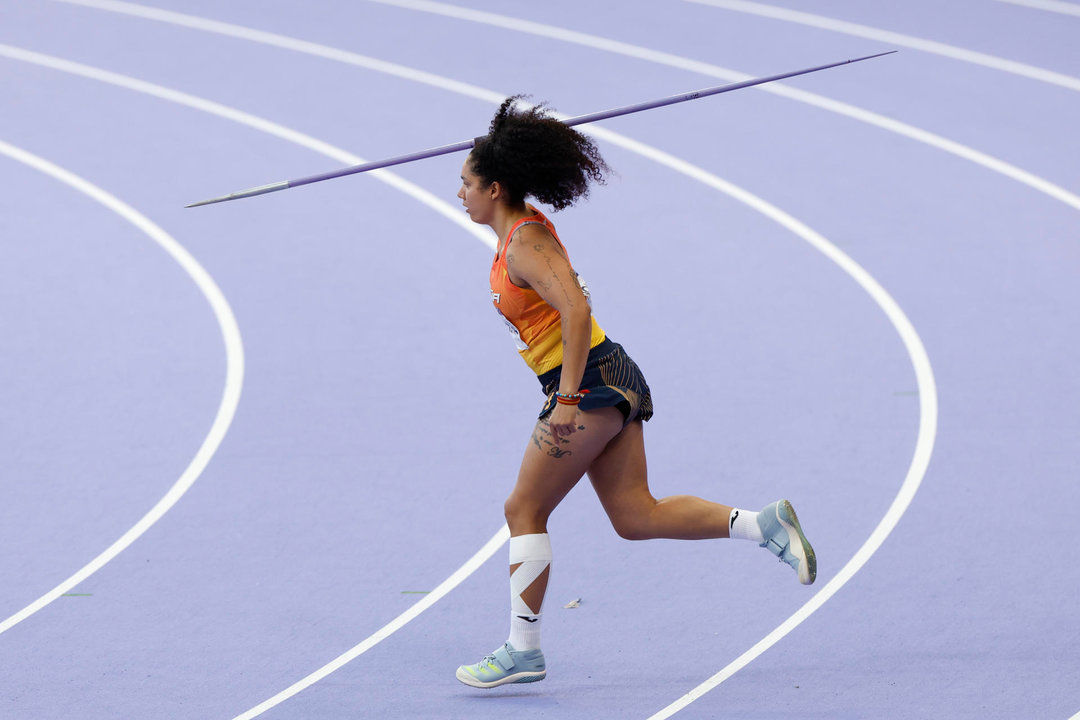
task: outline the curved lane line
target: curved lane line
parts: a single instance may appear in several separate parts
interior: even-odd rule
[[[991,55],[939,42],[818,15],[745,0],[683,0],[688,2],[817,28],[909,48],[1009,73],[1080,92],[1080,78]]]
[[[134,542],[172,508],[204,471],[223,440],[230,426],[240,399],[244,373],[244,356],[241,336],[233,313],[226,299],[212,278],[185,248],[156,224],[133,208],[99,187],[44,159],[0,140],[0,153],[50,176],[89,197],[123,218],[148,236],[170,255],[187,273],[208,301],[222,333],[226,355],[226,371],[223,395],[210,430],[191,462],[164,496],[132,527],[110,546],[70,577],[29,605],[0,623],[0,635],[34,614],[82,582],[114,558]]]
[[[1025,7],[1053,12],[1080,17],[1080,5],[1070,2],[1064,2],[1060,0],[998,0],[998,1]],[[1072,718],[1069,720],[1080,720],[1080,713]]]
[[[486,544],[456,571],[422,599],[360,643],[322,667],[260,704],[237,716],[232,720],[251,720],[329,675],[391,635],[442,598],[481,566],[509,540],[510,532],[505,523]]]
[[[202,17],[149,7],[119,0],[53,0],[73,5],[141,18],[267,45],[356,66],[428,85],[466,96],[497,104],[502,102],[505,96],[445,77],[417,70],[356,53],[287,36]]]
[[[163,498],[142,518],[119,539],[85,566],[55,588],[0,623],[0,635],[37,612],[82,582],[128,547],[169,511],[200,475],[219,446],[234,416],[242,387],[244,364],[242,343],[235,318],[220,290],[202,267],[180,244],[150,220],[115,197],[58,166],[8,144],[0,143],[0,152],[48,174],[93,198],[129,221],[161,245],[189,274],[209,301],[224,335],[227,359],[225,390],[219,410],[209,434],[189,466]],[[119,74],[35,52],[0,44],[0,56],[42,66],[147,94],[238,122],[313,150],[348,165],[361,163],[364,159],[306,135],[232,108]],[[494,250],[495,240],[456,209],[425,190],[391,173],[382,170],[368,173],[413,197],[459,225]]]
[[[815,612],[855,575],[885,541],[907,509],[927,472],[936,437],[938,413],[937,390],[929,358],[916,330],[897,303],[875,279],[853,260],[818,233],[788,214],[753,196],[746,197],[732,196],[764,212],[816,248],[850,275],[874,300],[885,313],[900,336],[915,370],[920,402],[919,428],[913,457],[901,487],[879,524],[860,548],[838,573],[807,602],[769,634],[713,676],[649,719],[656,720],[669,717],[723,682],[775,644]],[[715,180],[701,170],[703,182],[716,187]]]
[[[364,163],[365,159],[298,131],[220,103],[111,71],[12,46],[0,44],[0,55],[80,76],[149,95],[233,121],[298,145],[347,165]],[[408,195],[451,221],[495,251],[495,240],[489,231],[479,227],[465,216],[459,206],[453,206],[421,187],[385,170],[376,170],[365,173]]]
[[[830,582],[787,621],[730,665],[729,676],[780,639],[810,615],[845,583],[880,546],[908,506],[926,471],[936,434],[937,400],[932,371],[923,346],[910,322],[885,290],[864,270],[822,236],[788,214],[746,191],[704,170],[656,149],[596,126],[586,129],[590,133],[650,158],[716,189],[764,214],[801,237],[826,255],[852,276],[882,308],[900,335],[915,369],[920,392],[920,429],[914,457],[904,482],[885,516],[863,546],[841,571],[838,582]],[[388,68],[394,75],[444,89],[454,86],[454,91],[499,103],[503,95],[458,82],[329,47],[225,23],[109,0],[59,0],[65,2],[114,11],[307,52],[376,70]],[[248,720],[271,708],[336,670],[374,645],[369,638],[327,665],[235,719]],[[385,627],[395,626],[380,641],[404,624],[395,625],[395,621]]]
[[[692,59],[580,32],[492,13],[472,10],[430,0],[366,0],[372,2],[426,12],[549,38],[689,71],[732,82],[748,81],[755,76]],[[972,162],[1028,186],[1080,211],[1080,197],[1041,177],[960,143],[889,117],[846,103],[775,82],[758,86],[754,89],[827,110],[909,138]],[[58,0],[86,4],[77,0]]]
[[[883,306],[900,329],[901,336],[915,367],[920,399],[920,425],[913,459],[899,491],[882,519],[868,538],[855,554],[827,584],[792,615],[756,644],[711,677],[658,712],[650,716],[647,720],[662,720],[670,717],[724,682],[767,650],[815,612],[858,572],[884,542],[906,511],[919,488],[928,468],[933,449],[937,426],[938,403],[935,382],[926,352],[917,334],[900,309],[889,298],[889,306]]]
[[[289,141],[349,165],[363,163],[364,159],[299,132],[224,105],[106,70],[15,47],[0,44],[0,55],[103,82],[170,101],[225,118]],[[239,717],[254,717],[323,678],[384,640],[443,597],[491,557],[510,537],[505,523],[486,544],[434,590],[375,633],[342,655]],[[119,541],[64,583],[0,625],[0,632],[22,621],[82,581],[122,551],[165,514],[186,491],[205,466],[204,461],[194,474],[187,472],[165,498]],[[493,250],[496,246],[494,237],[467,218],[459,210],[420,187],[385,170],[376,170],[369,174],[411,196],[457,224]],[[143,226],[157,228],[152,223],[136,214]],[[231,422],[236,403],[232,402],[226,419]],[[503,96],[492,94],[488,99],[500,102]],[[242,369],[242,359],[239,365],[230,362],[230,369]],[[221,441],[219,437],[205,461]],[[25,155],[14,155],[21,160]],[[169,237],[157,229],[164,238]]]

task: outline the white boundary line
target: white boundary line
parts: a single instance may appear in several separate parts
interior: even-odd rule
[[[927,472],[936,437],[938,409],[937,392],[930,361],[916,330],[891,296],[862,267],[816,232],[782,211],[766,213],[815,247],[849,274],[874,300],[885,313],[897,331],[908,353],[915,371],[920,402],[920,419],[916,445],[911,463],[899,491],[879,524],[855,554],[834,577],[803,606],[760,641],[716,674],[649,719],[658,720],[669,717],[723,682],[768,649],[815,612],[857,573],[883,543],[904,514]]]
[[[505,96],[445,77],[421,71],[371,57],[279,34],[253,29],[248,27],[117,0],[53,0],[59,2],[161,22],[280,48],[355,66],[440,88],[458,94],[496,104],[501,103]],[[466,217],[465,222],[473,224]]]
[[[780,639],[818,608],[861,567],[888,535],[909,503],[923,477],[932,451],[937,415],[936,390],[931,369],[922,344],[907,318],[885,290],[864,270],[822,236],[778,208],[704,170],[656,149],[595,126],[587,129],[593,134],[652,159],[727,194],[769,217],[813,245],[852,276],[884,310],[903,340],[916,371],[920,392],[921,421],[915,457],[897,497],[874,533],[845,568],[849,574],[829,583],[790,619],[729,666],[732,674]],[[304,52],[314,49],[312,43],[176,13],[155,10],[109,0],[60,0],[65,2],[115,11],[167,22],[182,20],[182,25],[271,44]],[[370,638],[309,676],[235,719],[249,720],[304,689],[342,666],[375,644]],[[446,89],[452,84],[465,89],[470,96],[500,101],[501,95],[399,66],[393,66],[393,74]],[[341,56],[345,62],[375,69],[369,58],[322,46],[316,46],[321,57]],[[382,639],[412,619],[413,615],[398,624],[396,620],[386,627],[391,629],[375,641]],[[694,699],[693,691],[683,698],[685,706]],[[379,67],[389,65],[378,60]]]
[[[104,551],[70,577],[29,605],[0,623],[0,635],[37,612],[82,582],[127,548],[172,508],[203,472],[223,440],[233,420],[242,390],[244,371],[244,354],[241,336],[233,313],[226,299],[212,278],[184,247],[144,215],[99,187],[44,159],[0,140],[0,153],[50,176],[89,197],[123,218],[148,236],[172,257],[191,278],[208,301],[222,333],[226,356],[226,370],[223,394],[210,431],[186,469],[163,497],[132,527]]]
[[[4,144],[0,148],[4,154],[47,173],[98,201],[141,229],[173,256],[190,275],[211,304],[225,339],[227,366],[224,396],[210,433],[189,466],[164,497],[124,535],[80,570],[40,598],[0,623],[0,634],[28,618],[86,579],[128,547],[170,510],[201,474],[222,440],[232,420],[239,399],[244,365],[242,344],[235,319],[223,295],[206,272],[182,246],[146,217],[106,192],[55,165],[12,146]],[[298,132],[235,109],[130,77],[28,50],[0,44],[0,56],[34,64],[136,91],[229,119],[300,145],[348,165],[361,163],[364,159]],[[495,240],[453,207],[425,190],[389,172],[376,170],[372,175],[421,202],[454,222],[494,250]]]
[[[1080,5],[1068,2],[1062,2],[1059,0],[997,0],[1001,2],[1058,13],[1080,17]],[[1071,720],[1080,720],[1080,714],[1070,719]]]
[[[474,555],[430,593],[375,633],[340,656],[274,696],[238,716],[233,720],[251,720],[329,675],[391,635],[442,598],[487,561],[510,537],[509,528],[505,525]]]
[[[797,11],[746,0],[683,0],[687,2],[794,23],[909,48],[1009,73],[1080,92],[1080,78],[1074,77],[1042,68],[947,44],[805,12]]]
[[[733,82],[753,79],[751,75],[704,62],[601,37],[548,25],[426,0],[366,0],[373,2],[494,26],[589,47]],[[922,129],[859,107],[774,82],[753,88],[848,117],[906,137],[977,164],[1037,190],[1080,211],[1080,197],[1047,180],[985,153]]]
[[[875,529],[855,554],[833,578],[803,606],[757,643],[714,675],[658,712],[650,716],[647,720],[662,720],[670,717],[724,682],[771,647],[815,612],[857,573],[883,543],[905,513],[920,485],[930,462],[936,433],[938,408],[935,382],[925,350],[914,329],[902,314],[897,319],[902,325],[901,335],[915,366],[920,400],[920,425],[913,460],[899,492]]]
[[[298,145],[347,165],[364,163],[364,159],[335,146],[298,131],[225,105],[169,88],[103,69],[8,45],[0,45],[0,55],[84,77],[149,95],[227,119]],[[421,187],[385,170],[377,170],[367,173],[418,201],[445,217],[494,250],[495,240],[489,231],[479,227],[465,216],[458,207],[450,204]],[[82,4],[72,0],[56,0]]]

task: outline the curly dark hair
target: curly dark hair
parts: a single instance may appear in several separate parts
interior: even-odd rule
[[[588,197],[590,182],[605,184],[605,176],[610,170],[591,141],[579,132],[550,116],[544,103],[525,109],[516,107],[516,102],[527,96],[517,95],[506,98],[491,122],[488,134],[478,139],[469,157],[472,171],[489,183],[497,180],[507,191],[511,203],[520,203],[529,195],[557,210],[571,206],[579,199]]]

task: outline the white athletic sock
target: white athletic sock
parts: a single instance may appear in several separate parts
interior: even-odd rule
[[[508,642],[516,650],[540,649],[540,624],[542,607],[531,608],[522,600],[521,595],[550,565],[552,556],[549,538],[545,532],[511,537],[509,545],[509,566],[520,565],[510,577],[511,599],[511,615],[510,632]]]
[[[759,544],[765,541],[757,521],[758,512],[749,511],[732,508],[729,518],[729,536],[733,539],[742,539],[751,540]]]
[[[510,630],[508,642],[514,650],[522,651],[540,648],[540,615],[521,615],[511,612],[510,623]]]

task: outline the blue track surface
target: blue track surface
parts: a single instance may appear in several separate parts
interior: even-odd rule
[[[1080,710],[1080,567],[1073,560],[1080,429],[1076,331],[1080,326],[1080,16],[996,0],[747,3],[663,2],[428,3],[159,0],[152,6],[89,0],[0,1],[0,409],[0,718],[578,718],[785,718],[1070,718]],[[524,91],[570,115],[896,48],[896,56],[606,122],[596,140],[617,176],[583,205],[553,218],[593,293],[599,322],[644,368],[658,409],[647,429],[651,487],[756,509],[782,495],[792,499],[819,555],[819,583],[807,590],[765,554],[744,543],[619,540],[586,483],[569,496],[550,524],[555,556],[545,615],[546,682],[482,693],[457,683],[453,670],[499,644],[506,634],[506,549],[492,543],[541,395],[488,304],[489,239],[465,218],[456,199],[461,154],[397,167],[394,180],[368,174],[197,210],[182,205],[219,194],[481,135],[500,96]],[[356,657],[303,690],[277,695],[355,647]],[[765,638],[768,646],[746,663],[734,661]],[[785,7],[818,17],[776,16]]]

